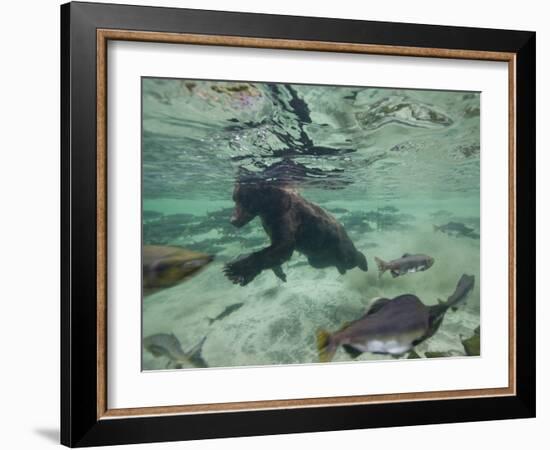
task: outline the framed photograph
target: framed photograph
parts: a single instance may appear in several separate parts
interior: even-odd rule
[[[535,132],[535,32],[85,3],[71,3],[61,6],[62,119],[61,442],[70,447],[534,417],[535,413]]]

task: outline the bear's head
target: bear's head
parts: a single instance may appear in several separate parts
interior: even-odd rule
[[[285,189],[262,182],[237,182],[233,192],[233,199],[235,203],[235,208],[232,216],[230,220],[231,224],[239,228],[247,224],[258,215],[263,216],[280,215],[288,209],[290,203],[289,196]]]

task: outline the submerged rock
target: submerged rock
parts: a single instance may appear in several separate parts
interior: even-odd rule
[[[476,333],[467,339],[461,339],[462,344],[467,355],[470,356],[480,356],[480,341],[479,326]]]
[[[448,351],[426,351],[425,353],[425,357],[428,358],[432,358],[451,357],[461,356],[463,355],[459,352],[455,350],[450,350]]]
[[[391,147],[389,151],[392,152],[402,152],[417,151],[421,150],[426,146],[422,143],[413,141],[408,141],[402,142]]]
[[[477,141],[476,143],[466,144],[460,144],[451,150],[452,154],[456,157],[463,158],[479,157],[480,151],[480,145]]]

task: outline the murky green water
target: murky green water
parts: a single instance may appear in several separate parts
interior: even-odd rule
[[[462,274],[475,275],[475,285],[465,304],[455,312],[448,310],[437,333],[414,348],[421,357],[444,351],[446,356],[466,355],[461,338],[469,338],[479,324],[479,169],[479,93],[184,80],[144,78],[143,83],[142,188],[144,245],[178,246],[215,256],[215,260],[192,278],[143,298],[143,337],[172,332],[185,351],[204,339],[201,356],[210,367],[319,362],[315,331],[322,328],[332,332],[363,315],[376,297],[392,298],[402,294],[414,294],[427,306],[449,298]],[[233,207],[232,193],[239,171],[247,170],[262,175],[284,159],[300,169],[289,174],[292,186],[302,197],[327,211],[343,225],[356,248],[367,256],[368,273],[355,268],[342,275],[335,267],[316,269],[297,251],[281,266],[287,277],[286,284],[266,269],[244,287],[231,283],[222,271],[224,264],[268,246],[270,241],[258,217],[240,229],[230,224]],[[393,278],[388,272],[379,277],[374,257],[389,261],[406,253],[431,255],[436,261],[430,269]],[[171,359],[143,350],[144,370],[176,367]],[[434,225],[462,223],[464,233],[434,232]],[[356,360],[387,359],[393,356],[365,352]],[[333,361],[348,361],[352,359],[340,346]]]

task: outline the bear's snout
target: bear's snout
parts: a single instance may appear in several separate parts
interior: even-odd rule
[[[239,225],[239,220],[236,214],[234,213],[230,219],[230,223],[234,226],[238,227]]]
[[[234,226],[239,228],[243,226],[249,222],[254,218],[254,215],[248,212],[241,207],[240,206],[236,206],[232,215],[230,219],[230,223]]]

